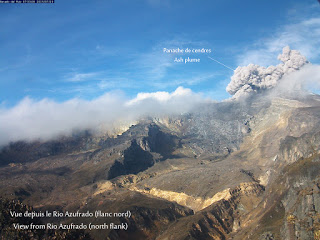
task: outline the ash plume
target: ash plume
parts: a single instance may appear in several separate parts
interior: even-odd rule
[[[300,69],[305,65],[310,64],[307,60],[299,51],[290,49],[289,46],[283,47],[283,52],[277,57],[282,63],[276,66],[263,67],[258,65],[250,64],[247,66],[239,67],[234,71],[234,75],[231,77],[231,81],[226,88],[227,92],[233,95],[233,99],[237,99],[256,93],[269,89],[273,88],[278,85],[281,79]]]

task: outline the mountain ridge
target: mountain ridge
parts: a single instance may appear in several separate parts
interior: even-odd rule
[[[191,113],[161,118],[147,118],[130,127],[120,135],[100,138],[89,132],[85,132],[76,136],[47,142],[13,143],[1,150],[0,157],[2,161],[0,182],[1,196],[11,199],[18,199],[39,209],[58,208],[62,210],[75,210],[100,209],[107,212],[113,209],[133,211],[133,218],[119,218],[116,222],[129,224],[129,230],[99,230],[87,232],[95,239],[243,239],[238,236],[266,239],[271,236],[284,239],[292,233],[292,228],[302,236],[318,235],[317,225],[311,224],[309,228],[302,228],[295,219],[296,226],[290,225],[286,219],[292,215],[297,219],[304,218],[303,211],[295,208],[285,208],[283,204],[289,195],[280,190],[269,193],[281,176],[305,159],[315,158],[320,152],[320,134],[318,130],[320,125],[320,97],[316,95],[308,95],[303,98],[268,98],[261,96],[243,101],[235,101],[210,104],[206,104]],[[267,216],[271,209],[283,212],[275,227],[261,216]],[[265,226],[258,236],[252,232],[255,228],[255,222],[262,222]],[[269,207],[262,207],[270,201],[269,196],[282,204]],[[305,184],[318,180],[314,175]],[[315,217],[319,209],[318,205],[314,205]],[[160,204],[167,210],[159,211]],[[318,190],[313,187],[314,197]],[[306,170],[314,168],[312,164]],[[310,234],[307,229],[314,229]],[[78,218],[77,222],[85,221]]]

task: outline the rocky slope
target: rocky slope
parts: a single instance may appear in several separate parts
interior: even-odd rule
[[[13,143],[0,151],[0,196],[11,199],[18,199],[25,204],[32,205],[36,210],[57,209],[61,211],[73,211],[132,212],[131,217],[71,219],[75,222],[93,223],[100,224],[107,223],[128,224],[128,230],[107,229],[86,231],[93,239],[178,239],[319,239],[319,197],[320,111],[320,98],[316,94],[297,98],[280,98],[254,97],[243,102],[235,101],[210,104],[206,104],[191,113],[163,118],[145,119],[130,127],[120,135],[99,137],[89,132],[49,142]],[[61,219],[63,223],[71,220]]]

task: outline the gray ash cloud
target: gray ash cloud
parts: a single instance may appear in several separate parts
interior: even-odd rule
[[[278,55],[278,59],[282,62],[276,66],[263,67],[258,65],[250,64],[244,67],[239,67],[234,71],[234,75],[231,77],[231,81],[228,85],[226,89],[228,93],[232,94],[234,99],[238,99],[256,92],[256,93],[265,90],[273,88],[278,85],[282,78],[283,78],[289,74],[299,70],[305,65],[309,63],[305,57],[301,55],[299,51],[290,49],[287,45],[283,50],[282,54]]]

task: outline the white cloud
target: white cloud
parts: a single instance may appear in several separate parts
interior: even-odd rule
[[[67,82],[82,82],[94,79],[96,77],[99,75],[99,72],[82,73],[75,73],[77,72],[70,74],[72,76],[68,76],[66,79]]]
[[[193,92],[189,89],[180,87],[171,93],[166,92],[146,93],[139,93],[136,98],[129,100],[120,92],[107,93],[91,101],[88,101],[76,98],[63,102],[59,103],[49,99],[43,99],[39,101],[34,100],[28,97],[25,98],[15,106],[11,108],[0,107],[0,145],[8,144],[10,141],[25,140],[34,140],[39,139],[46,140],[58,137],[62,135],[69,135],[78,130],[90,129],[96,130],[102,127],[106,130],[111,130],[116,126],[118,122],[131,124],[133,122],[144,116],[158,117],[163,115],[172,114],[180,114],[189,111],[199,103],[206,101],[202,96]]]
[[[293,49],[295,49],[299,51],[311,61],[319,60],[320,54],[319,48],[320,44],[320,18],[318,17],[303,20],[298,22],[285,25],[281,27],[274,33],[272,37],[263,38],[259,40],[253,44],[242,54],[237,57],[238,65],[243,66],[247,65],[251,63],[256,64],[263,66],[267,66],[276,64],[276,55],[280,52],[282,48],[288,45]]]
[[[138,93],[137,97],[131,100],[126,104],[129,105],[129,106],[146,100],[151,99],[161,102],[166,102],[174,98],[182,96],[188,96],[193,95],[192,91],[189,89],[184,88],[182,87],[178,87],[173,93],[165,92],[166,91],[161,91],[149,93]]]
[[[203,41],[192,41],[181,38],[174,38],[174,39],[157,43],[153,48],[148,51],[143,52],[139,52],[135,54],[131,54],[129,58],[132,58],[131,65],[137,72],[135,78],[143,79],[147,81],[149,85],[153,86],[157,85],[160,80],[165,84],[167,84],[167,80],[164,80],[168,72],[178,66],[174,61],[175,57],[179,57],[183,54],[165,53],[163,52],[163,48],[173,49],[178,47],[183,49],[197,47],[197,48],[208,47],[207,43]]]
[[[132,68],[137,69],[139,74],[136,74],[136,78],[139,77],[146,79],[148,81],[153,81],[162,79],[167,73],[168,69],[173,66],[173,57],[167,54],[164,54],[159,47],[154,47],[151,51],[143,53],[139,53],[134,55],[132,55],[133,61],[132,59],[131,64]]]
[[[320,65],[317,65],[307,64],[298,71],[293,72],[290,74],[283,77],[275,89],[274,88],[273,94],[280,95],[287,94],[291,92],[295,92],[300,91],[301,94],[301,89],[310,91],[311,90],[314,92],[320,90]]]

